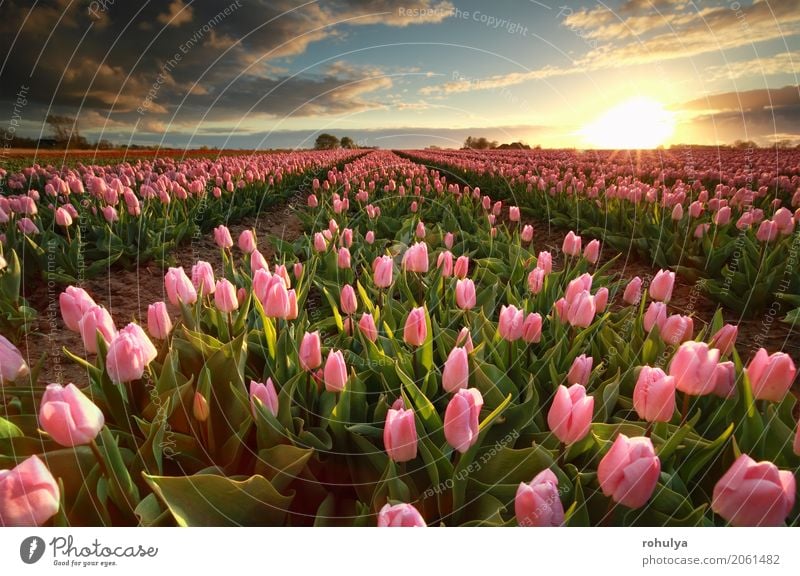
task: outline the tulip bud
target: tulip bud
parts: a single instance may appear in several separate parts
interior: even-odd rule
[[[341,351],[337,351],[331,350],[326,361],[324,368],[324,382],[326,389],[330,392],[341,392],[345,387],[347,380],[347,369],[343,355]]]
[[[420,513],[410,504],[399,504],[393,506],[387,503],[383,507],[380,511],[378,517],[378,527],[426,527],[425,522]]]
[[[636,306],[641,298],[642,279],[637,276],[632,279],[627,285],[623,295],[623,301],[628,304]]]
[[[236,294],[236,290],[233,284],[225,278],[221,278],[216,284],[214,292],[214,297],[215,305],[221,312],[229,313],[237,309],[239,305]]]
[[[712,337],[710,343],[711,347],[719,349],[721,356],[726,356],[732,352],[738,335],[738,327],[730,324],[724,324]]]
[[[87,310],[79,322],[79,328],[84,346],[87,352],[91,354],[97,353],[97,334],[98,331],[107,344],[112,341],[117,333],[114,323],[108,311],[102,306],[95,305]]]
[[[459,390],[468,388],[469,380],[469,373],[468,354],[465,348],[458,347],[453,348],[449,354],[444,366],[442,374],[442,384],[444,389],[448,392],[453,393]]]
[[[422,346],[427,338],[426,313],[424,307],[418,307],[411,310],[406,320],[404,331],[404,340],[406,344],[413,346]]]
[[[471,309],[475,307],[477,303],[476,298],[476,294],[474,282],[470,279],[459,279],[456,285],[455,296],[457,305],[460,309],[465,310]]]
[[[676,388],[684,393],[697,396],[709,394],[714,391],[715,385],[714,371],[719,359],[719,350],[708,348],[707,344],[688,340],[681,345],[671,361],[669,367],[669,375],[675,377]]]
[[[671,345],[675,346],[683,342],[691,339],[693,335],[693,320],[688,316],[674,314],[665,319],[660,329],[660,333],[663,341]]]
[[[441,276],[444,278],[449,278],[453,273],[453,257],[452,253],[448,251],[444,251],[439,254],[437,261],[437,268],[441,269]]]
[[[526,318],[523,325],[523,330],[522,339],[527,343],[537,343],[541,341],[542,327],[542,318],[540,314],[536,313],[531,313]]]
[[[713,377],[715,381],[714,394],[722,398],[730,398],[736,396],[736,376],[735,365],[731,360],[726,362],[720,362],[715,368]]]
[[[661,467],[660,460],[656,455],[650,438],[644,437],[629,438],[623,434],[619,434],[610,449],[600,462],[597,471],[598,480],[603,493],[618,503],[633,509],[643,507],[651,497],[659,479]]]
[[[639,417],[649,422],[670,422],[675,410],[675,378],[667,375],[659,368],[652,368],[648,366],[642,366],[634,389],[633,398],[634,407]]]
[[[569,445],[581,440],[588,434],[592,421],[592,416],[594,405],[594,397],[586,395],[586,390],[582,384],[573,384],[570,388],[560,385],[557,390],[547,418],[549,428],[562,443]]]
[[[595,239],[588,243],[584,251],[584,258],[590,263],[594,264],[598,261],[600,253],[600,242]]]
[[[365,235],[365,239],[366,243],[370,245],[374,243],[375,239],[375,236],[374,231],[370,230]]]
[[[355,291],[352,286],[348,284],[342,288],[340,296],[340,306],[343,313],[349,315],[355,313],[357,310],[358,305]]]
[[[510,342],[516,341],[522,337],[524,324],[524,311],[519,309],[512,305],[508,306],[503,305],[501,309],[499,317],[498,328],[499,333],[502,338]]]
[[[655,326],[659,326],[659,328],[663,325],[666,320],[666,305],[662,302],[651,302],[643,317],[643,324],[645,331],[650,332]]]
[[[402,399],[399,399],[387,413],[383,435],[384,445],[389,458],[395,462],[407,462],[417,457],[417,435],[413,410],[404,410]]]
[[[570,231],[565,238],[562,245],[562,250],[567,256],[577,257],[581,255],[582,242],[581,237],[576,235],[573,231]]]
[[[479,432],[479,416],[483,403],[483,397],[477,389],[470,388],[468,389],[461,389],[452,397],[445,411],[444,426],[445,437],[449,445],[459,452],[464,453],[477,441]]]
[[[14,382],[30,373],[29,369],[20,352],[8,339],[0,334],[0,387],[6,382]]]
[[[59,207],[56,211],[55,216],[55,221],[58,226],[67,227],[73,224],[73,219],[69,212],[63,207]]]
[[[249,254],[253,252],[257,248],[257,244],[254,232],[251,230],[245,230],[239,235],[238,242],[238,246],[243,253]]]
[[[528,287],[532,294],[536,294],[540,293],[543,287],[545,275],[546,275],[544,270],[537,267],[530,272],[528,276]]]
[[[215,242],[217,246],[223,249],[228,249],[233,246],[233,242],[232,237],[230,231],[227,227],[223,225],[219,225],[213,230],[214,234]]]
[[[428,252],[426,242],[418,242],[406,250],[403,257],[402,263],[405,270],[409,272],[422,273],[427,273],[429,267]]]
[[[667,302],[671,299],[674,284],[675,276],[674,272],[666,270],[660,270],[656,274],[651,283],[649,289],[649,294],[652,300]]]
[[[515,206],[510,206],[509,209],[509,221],[514,222],[519,222],[520,220],[520,211],[519,207]]]
[[[547,251],[543,251],[538,254],[537,258],[536,267],[542,269],[546,275],[552,273],[552,254]]]
[[[468,354],[472,352],[474,348],[470,333],[468,327],[463,327],[457,336],[455,346],[460,347],[458,346],[464,347]]]
[[[90,308],[96,305],[94,301],[84,289],[73,286],[69,286],[59,295],[59,301],[62,317],[67,328],[74,332],[79,332],[79,321]]]
[[[23,461],[11,470],[0,470],[0,492],[3,496],[0,500],[0,527],[22,527],[41,526],[59,511],[60,503],[60,492],[58,484],[46,466],[35,454]]]
[[[340,269],[349,269],[351,266],[351,256],[349,250],[345,247],[341,247],[338,251],[337,260],[337,264]]]
[[[387,288],[392,284],[393,278],[393,261],[391,257],[385,255],[377,258],[376,259],[373,264],[373,279],[376,287],[383,289]]]
[[[148,331],[152,337],[162,340],[167,338],[172,329],[172,323],[167,310],[165,302],[156,302],[148,306]]]
[[[520,235],[521,242],[528,243],[532,241],[534,233],[533,226],[525,224]]]
[[[197,300],[197,292],[192,282],[188,277],[182,267],[170,267],[165,277],[165,286],[169,301],[175,306],[179,306],[180,301],[188,305],[194,304]]]
[[[255,401],[258,400],[273,416],[277,416],[279,408],[279,398],[271,378],[268,378],[266,383],[261,383],[251,380],[249,390],[251,409],[254,419],[257,413]]]
[[[87,444],[94,440],[104,425],[105,421],[102,411],[79,389],[72,384],[63,387],[58,384],[49,384],[46,389],[41,401],[38,418],[41,429],[48,433],[58,444],[67,447],[72,447]]]
[[[210,413],[209,405],[205,397],[199,392],[195,392],[193,403],[193,417],[199,422],[205,422],[208,420]]]
[[[313,371],[322,365],[320,332],[316,331],[310,333],[306,332],[302,339],[298,355],[301,368],[306,371]]]
[[[454,240],[454,236],[452,232],[447,232],[444,237],[444,243],[445,247],[449,250],[452,249],[453,244]]]
[[[593,357],[582,354],[575,358],[567,375],[567,384],[573,384],[577,383],[583,386],[589,385],[588,384],[593,365]]]
[[[755,399],[777,402],[782,401],[795,379],[796,369],[791,357],[781,351],[769,355],[764,348],[760,348],[746,369],[753,393]]]
[[[456,261],[453,272],[456,277],[460,279],[466,278],[468,274],[469,264],[469,256],[460,256]]]
[[[560,526],[564,523],[565,515],[558,488],[558,477],[549,469],[545,469],[534,477],[530,484],[520,483],[515,496],[515,516],[520,527],[551,527]]]
[[[364,313],[361,317],[359,324],[359,328],[366,338],[372,342],[374,342],[377,340],[378,334],[374,319],[371,313]]]

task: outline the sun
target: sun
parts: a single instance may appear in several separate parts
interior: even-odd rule
[[[639,97],[621,103],[607,111],[593,122],[587,125],[579,132],[591,147],[614,149],[643,149],[654,148],[665,143],[675,130],[675,115],[658,102],[649,98]]]

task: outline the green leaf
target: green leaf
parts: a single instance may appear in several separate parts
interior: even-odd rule
[[[24,436],[22,430],[10,421],[0,417],[0,439],[4,439]]]

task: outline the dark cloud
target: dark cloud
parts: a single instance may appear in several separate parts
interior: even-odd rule
[[[737,111],[749,111],[765,109],[772,109],[786,107],[800,107],[800,86],[786,86],[781,88],[771,89],[762,89],[714,94],[703,98],[699,98],[679,105],[674,108],[688,110]]]

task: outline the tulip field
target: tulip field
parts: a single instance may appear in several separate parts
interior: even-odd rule
[[[800,446],[793,328],[800,317],[800,151],[698,149],[637,152],[550,150],[345,150],[129,160],[106,164],[24,165],[0,170],[0,526],[648,526],[800,526],[797,486]],[[119,311],[108,302],[126,274],[154,271],[158,284],[137,291],[138,306]],[[297,234],[260,233],[255,221],[275,212],[297,224]],[[53,377],[55,361],[70,365],[69,379]],[[761,338],[762,324],[784,339]],[[59,347],[43,346],[58,334]]]

